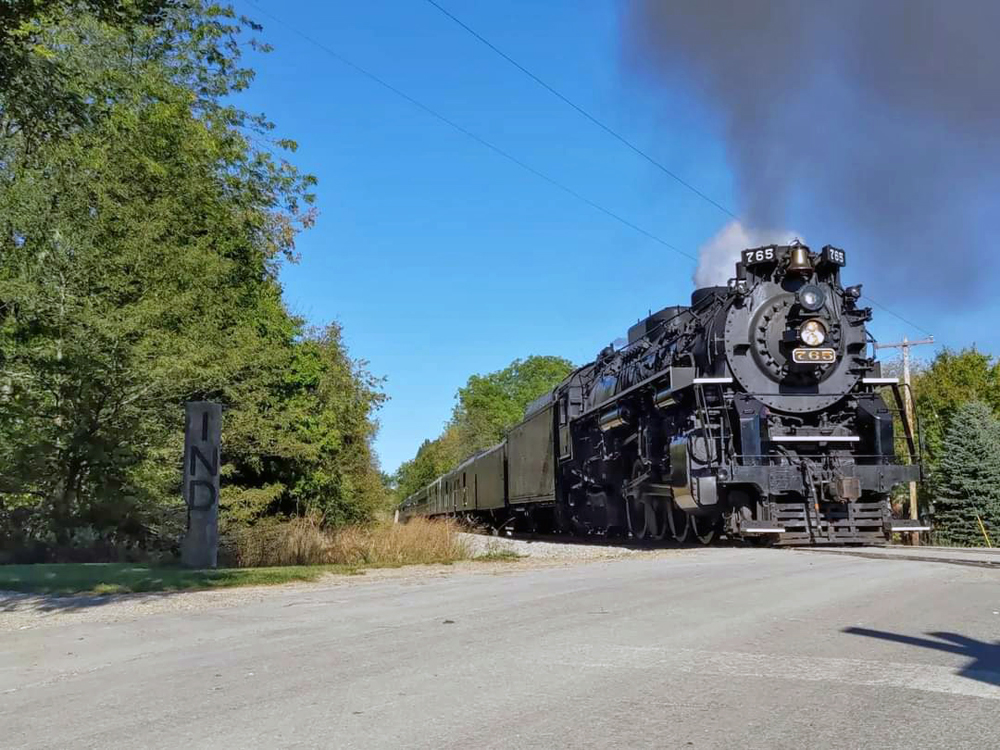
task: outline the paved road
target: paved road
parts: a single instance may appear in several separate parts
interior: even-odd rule
[[[463,573],[362,582],[356,585],[277,591],[243,607],[161,613],[118,623],[81,622],[0,633],[0,747],[101,748],[317,747],[328,748],[495,748],[529,747],[992,748],[1000,745],[1000,571],[913,561],[900,562],[779,550],[711,549],[658,558],[628,559],[492,575]]]
[[[922,561],[935,561],[1000,568],[1000,548],[953,548],[930,546],[909,546],[895,545],[882,547],[819,547],[808,550],[820,554],[845,554],[876,559],[906,559]]]

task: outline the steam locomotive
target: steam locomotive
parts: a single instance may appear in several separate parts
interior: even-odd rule
[[[924,530],[920,523],[893,518],[889,497],[895,486],[922,478],[916,426],[908,420],[898,379],[882,377],[865,323],[872,319],[871,309],[859,305],[861,286],[842,287],[840,277],[847,258],[843,250],[827,245],[818,253],[798,242],[744,250],[729,285],[696,289],[688,306],[668,306],[631,326],[624,346],[609,346],[528,407],[522,422],[512,428],[503,442],[474,456],[401,503],[399,517],[465,515],[493,526],[552,533],[626,535],[638,540],[711,541],[719,535],[782,544],[881,543],[894,532]]]

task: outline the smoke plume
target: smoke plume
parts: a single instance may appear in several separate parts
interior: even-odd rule
[[[992,0],[839,0],[830,4],[793,0],[626,0],[625,51],[631,67],[669,90],[690,93],[720,117],[740,199],[738,210],[747,227],[799,226],[817,241],[847,248],[849,263],[881,278],[876,288],[889,299],[914,299],[960,306],[974,302],[996,275],[992,232],[1000,217],[1000,98],[997,81],[1000,70],[1000,4]]]
[[[699,261],[694,276],[695,287],[725,285],[735,274],[735,265],[739,261],[741,250],[769,244],[788,244],[797,237],[801,240],[794,232],[783,231],[749,230],[738,221],[732,221],[699,248]]]

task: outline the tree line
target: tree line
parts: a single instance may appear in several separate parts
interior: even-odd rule
[[[561,357],[533,355],[523,359],[516,359],[505,368],[485,375],[473,375],[458,392],[452,415],[439,436],[423,441],[412,459],[403,463],[392,478],[398,501],[426,486],[437,477],[456,467],[461,461],[479,451],[499,443],[508,429],[521,421],[528,404],[552,389],[575,368],[571,362]]]
[[[295,260],[295,236],[314,222],[314,179],[291,164],[295,142],[277,137],[272,123],[231,103],[253,80],[253,71],[241,63],[241,48],[267,49],[255,24],[226,7],[196,0],[22,0],[5,5],[0,25],[0,549],[30,550],[40,558],[77,546],[158,550],[174,546],[186,520],[179,489],[184,401],[206,399],[224,404],[221,513],[223,526],[252,525],[262,517],[315,514],[331,525],[368,520],[387,504],[387,493],[370,445],[378,427],[373,415],[385,398],[381,382],[347,352],[336,322],[314,329],[287,310],[278,279],[279,267]]]

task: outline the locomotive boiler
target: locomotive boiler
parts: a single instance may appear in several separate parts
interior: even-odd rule
[[[882,376],[866,326],[872,311],[860,305],[861,287],[840,284],[846,253],[829,245],[816,254],[798,242],[744,250],[728,285],[696,289],[688,305],[667,307],[632,325],[624,346],[609,346],[528,407],[523,421],[511,429],[502,443],[475,456],[401,503],[401,516],[454,514],[471,516],[490,524],[557,533],[627,535],[638,540],[671,538],[708,543],[719,534],[780,544],[869,543],[884,541],[895,531],[924,530],[918,523],[893,518],[889,500],[895,486],[921,478],[916,427],[907,420],[897,379]]]

